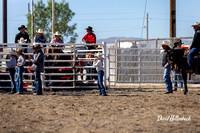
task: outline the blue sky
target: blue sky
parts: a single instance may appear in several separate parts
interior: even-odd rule
[[[76,32],[79,36],[76,43],[80,43],[82,38],[86,32],[85,31],[86,26],[92,26],[97,37],[97,39],[101,39],[111,37],[134,37],[139,38],[142,36],[144,39],[146,36],[146,29],[143,29],[143,35],[142,32],[142,28],[143,20],[145,5],[145,0],[66,0],[69,4],[71,9],[76,13],[71,23],[77,23],[77,28]],[[160,38],[169,37],[169,0],[147,0],[147,6],[146,10],[149,14],[150,19],[149,26],[149,38]],[[194,22],[200,21],[200,16],[199,14],[200,10],[199,6],[200,4],[200,0],[176,0],[177,14],[177,37],[184,37],[193,36],[194,32],[191,26]],[[27,21],[25,16],[28,12],[28,3],[31,3],[31,0],[8,0],[8,42],[14,42],[15,36],[18,32],[17,28],[24,23],[26,25]],[[1,0],[0,5],[0,42],[2,42],[2,0]],[[60,0],[54,0],[58,2],[62,0]],[[33,1],[37,3],[37,0]],[[45,3],[48,0],[44,0]]]

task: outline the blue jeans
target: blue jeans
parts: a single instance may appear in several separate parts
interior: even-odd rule
[[[35,80],[34,84],[35,83],[34,93],[41,94],[42,94],[42,87],[40,75],[40,72],[36,71],[35,73],[34,71]]]
[[[103,84],[103,81],[104,71],[100,71],[99,73],[98,71],[98,77],[97,81],[99,89],[99,94],[101,95],[102,94],[106,94],[105,88]]]
[[[179,80],[179,88],[183,88],[183,80],[182,76],[179,71],[173,71],[174,84],[174,88],[178,88],[177,83],[178,83],[177,80]]]
[[[87,68],[87,74],[91,74],[92,72],[92,68]],[[86,80],[92,80],[92,76],[86,76]],[[87,66],[92,66],[92,63],[87,63]]]
[[[11,81],[11,92],[15,93],[16,92],[16,88],[15,77],[15,72],[16,72],[15,68],[10,68],[9,71],[9,73]]]
[[[170,66],[166,67],[168,68],[164,68],[164,73],[163,78],[166,85],[166,88],[168,92],[173,92],[172,88],[172,84],[170,76],[171,70]]]
[[[194,70],[194,62],[193,58],[200,50],[200,48],[192,48],[189,53],[188,56],[188,62],[190,69],[190,70]]]
[[[17,83],[15,84],[17,84],[16,88],[18,93],[23,93],[23,77],[24,67],[22,66],[19,67],[18,65],[17,70],[17,74],[16,79]]]

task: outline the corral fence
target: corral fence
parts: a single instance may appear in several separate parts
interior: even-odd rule
[[[85,89],[94,88],[98,88],[97,83],[97,73],[95,69],[92,65],[94,59],[94,55],[99,52],[104,57],[106,57],[106,43],[104,42],[101,44],[95,44],[96,49],[88,50],[85,44],[56,44],[42,43],[43,47],[42,49],[45,54],[45,61],[44,59],[45,67],[45,71],[41,75],[43,89],[66,89],[81,88]],[[15,44],[7,43],[5,44],[0,44],[0,48],[3,48],[3,52],[0,52],[0,57],[1,55],[0,62],[0,88],[10,88],[10,81],[9,74],[6,68],[6,63],[10,60],[8,56],[10,51],[15,50],[18,48],[27,49],[27,53],[25,55],[26,63],[24,67],[26,71],[23,73],[24,77],[24,88],[30,89],[34,87],[34,74],[29,69],[31,65],[28,59],[28,55],[33,55],[33,51],[31,45],[33,44]],[[51,50],[54,49],[54,53],[46,52]],[[87,58],[86,59],[86,55],[92,55]],[[104,67],[106,64],[106,60],[104,60]],[[103,78],[107,79],[106,78],[106,72]],[[26,45],[28,47],[22,47],[22,45]],[[103,81],[106,86],[106,80]],[[86,44],[89,45],[95,46],[92,44]],[[106,66],[105,70],[106,71]]]
[[[108,84],[109,88],[165,88],[165,85],[163,79],[163,69],[161,65],[162,64],[162,60],[163,50],[160,45],[162,41],[166,40],[170,42],[171,47],[173,47],[173,43],[178,39],[182,39],[183,42],[185,46],[191,45],[192,39],[192,37],[181,37],[179,38],[163,38],[144,40],[117,40],[114,47],[110,48],[108,48]],[[192,75],[192,79],[187,81],[189,82],[188,86],[193,88],[193,87],[197,88],[200,87],[197,83],[199,83],[200,81],[200,77],[197,75]],[[171,75],[172,81],[173,82],[179,82],[179,80],[174,80],[173,71]]]

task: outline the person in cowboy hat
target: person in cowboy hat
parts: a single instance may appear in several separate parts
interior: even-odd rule
[[[162,64],[164,71],[164,73],[163,78],[166,85],[167,92],[165,94],[173,93],[172,86],[171,78],[170,77],[171,69],[167,59],[167,53],[171,50],[169,46],[169,42],[168,41],[164,41],[160,44],[164,50]]]
[[[34,37],[34,42],[43,43],[47,42],[46,41],[46,40],[43,34],[44,34],[43,30],[42,29],[38,29],[37,34],[38,35]]]
[[[15,71],[16,63],[16,57],[17,53],[13,51],[10,53],[11,60],[6,64],[6,65],[8,69],[11,81],[11,93],[10,91],[11,94],[16,93],[16,88],[15,79],[15,75],[16,69]]]
[[[61,40],[61,35],[59,31],[58,31],[54,33],[54,39],[52,39],[50,43],[64,43],[62,39]],[[64,47],[64,45],[56,45],[56,47]]]
[[[195,32],[192,43],[190,47],[190,52],[188,54],[188,62],[190,69],[190,73],[193,73],[194,71],[194,63],[193,58],[200,50],[200,23],[198,22],[197,22],[193,25],[192,26]]]
[[[30,68],[33,72],[34,70],[35,82],[35,88],[33,94],[36,95],[42,95],[42,85],[40,76],[42,71],[43,73],[44,69],[44,54],[42,50],[40,49],[42,48],[40,44],[38,43],[33,43],[32,49],[34,50],[33,59],[30,58],[29,61],[33,63],[31,68]]]
[[[174,88],[173,91],[177,91],[178,85],[177,79],[178,81],[179,79],[179,89],[182,90],[183,86],[183,79],[181,74],[180,71],[175,70],[173,71],[172,72],[173,77],[174,81],[173,79]],[[180,51],[181,50],[182,54],[184,54],[184,50],[182,49],[181,49],[181,45],[185,43],[182,43],[182,41],[183,40],[179,39],[174,43],[174,45],[173,49],[176,50],[176,49]]]
[[[22,38],[23,36],[24,40],[27,40],[26,43],[30,43],[30,41],[28,33],[26,31],[27,28],[23,25],[20,26],[22,27],[18,27],[19,32],[20,31],[17,35],[16,33],[15,39],[15,43],[18,43],[18,39],[19,41],[21,37]],[[25,49],[27,48],[23,49],[23,52],[27,53],[27,49]],[[27,45],[22,45],[22,47],[27,47]]]
[[[87,34],[82,38],[82,41],[88,44],[96,44],[96,35],[92,32],[94,32],[92,27],[90,26],[89,25],[87,29],[86,27]],[[96,49],[96,46],[94,46],[88,45],[88,49]]]
[[[103,68],[104,70],[103,66],[102,55],[100,53],[96,53],[98,54],[95,54],[96,59],[93,61],[93,67],[96,68],[96,69],[98,73],[98,77],[97,81],[99,89],[99,95],[106,96],[107,96],[107,94],[105,90],[105,88],[103,84],[103,79],[104,73]]]

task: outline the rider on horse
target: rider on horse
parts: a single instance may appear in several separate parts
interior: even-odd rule
[[[200,50],[200,23],[198,22],[197,22],[193,25],[192,26],[195,32],[192,44],[190,47],[190,51],[188,55],[188,62],[190,69],[190,73],[193,73],[194,71],[194,62],[193,58]]]

